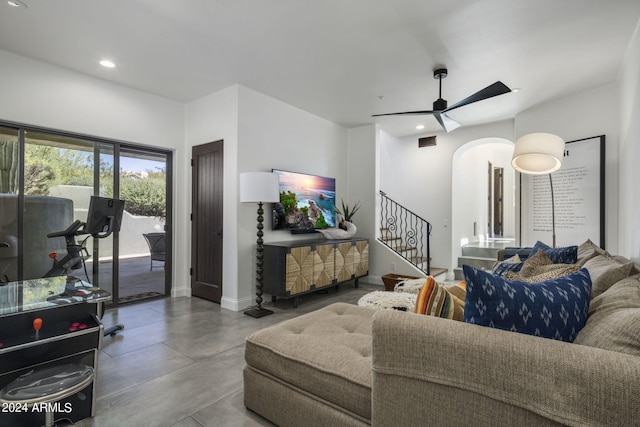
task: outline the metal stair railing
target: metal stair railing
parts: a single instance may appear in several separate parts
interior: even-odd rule
[[[432,225],[424,219],[388,197],[383,191],[380,191],[381,199],[381,224],[380,228],[381,236],[379,240],[399,255],[404,258],[427,275],[429,275],[431,266],[430,247],[430,237],[432,229]]]

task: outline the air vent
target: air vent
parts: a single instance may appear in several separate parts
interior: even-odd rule
[[[427,147],[432,146],[436,146],[436,136],[431,136],[427,137],[419,138],[418,143],[419,148]]]

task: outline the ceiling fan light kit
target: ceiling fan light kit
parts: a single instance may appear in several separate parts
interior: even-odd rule
[[[449,108],[447,100],[442,98],[442,79],[447,77],[449,71],[445,68],[439,68],[434,70],[434,78],[439,80],[439,98],[433,102],[433,110],[415,111],[379,114],[373,115],[373,117],[396,115],[433,115],[440,124],[443,129],[447,132],[451,132],[462,125],[445,114],[450,111],[472,103],[478,102],[483,100],[511,92],[510,88],[500,81],[494,83],[453,105]]]

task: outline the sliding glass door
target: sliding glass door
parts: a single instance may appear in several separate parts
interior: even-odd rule
[[[170,216],[170,196],[171,152],[131,146],[120,143],[20,127],[0,126],[0,281],[4,282],[44,277],[54,264],[49,254],[57,252],[59,260],[67,253],[64,237],[47,238],[47,234],[65,229],[76,220],[86,221],[91,195],[126,200],[121,232],[100,239],[85,235],[77,235],[77,241],[87,248],[84,265],[70,273],[112,293],[114,304],[152,296],[166,295],[170,288],[170,251],[164,250],[160,262],[158,253],[153,254],[145,236],[162,233],[167,247],[171,234],[167,220]]]

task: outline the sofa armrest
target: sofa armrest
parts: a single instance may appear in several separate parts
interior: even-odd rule
[[[374,425],[420,425],[426,422],[430,425],[508,425],[562,425],[589,426],[634,425],[640,418],[640,358],[620,353],[433,317],[385,310],[375,313],[373,320],[373,368],[372,421]]]

